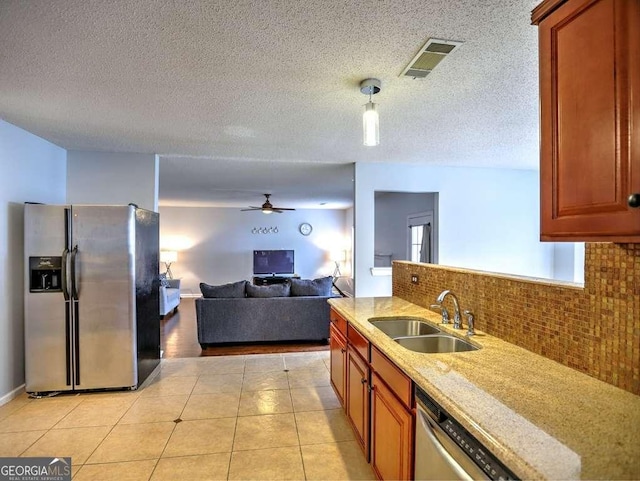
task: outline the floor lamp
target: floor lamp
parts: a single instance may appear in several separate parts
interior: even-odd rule
[[[166,268],[167,278],[169,279],[173,279],[172,273],[170,268],[172,263],[177,261],[177,251],[160,251],[160,261],[164,263]]]
[[[335,289],[344,297],[346,296],[339,287],[335,283],[337,278],[341,277],[340,263],[346,261],[346,250],[335,250],[337,251],[332,251],[330,256],[335,264],[335,266],[332,278],[332,284]]]

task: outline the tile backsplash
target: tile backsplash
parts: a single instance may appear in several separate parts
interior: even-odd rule
[[[442,290],[451,289],[459,298],[462,309],[470,309],[474,312],[477,328],[502,339],[544,356],[640,396],[640,244],[586,243],[584,287],[559,282],[432,265],[397,261],[393,265],[393,294],[423,307],[429,307]],[[411,284],[411,275],[419,275],[419,284]],[[445,303],[453,315],[453,308],[449,299]]]

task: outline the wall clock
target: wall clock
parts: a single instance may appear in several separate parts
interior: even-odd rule
[[[307,223],[303,223],[299,225],[299,230],[301,234],[307,236],[312,232],[312,228],[311,224]]]

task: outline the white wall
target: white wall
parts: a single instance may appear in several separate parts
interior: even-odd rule
[[[159,163],[157,155],[150,154],[97,152],[69,150],[68,154],[67,199],[68,204],[119,204],[123,205],[134,203],[139,207],[158,212]]]
[[[345,242],[344,210],[299,210],[277,214],[266,215],[259,212],[242,212],[238,209],[194,207],[164,207],[160,208],[160,225],[161,249],[178,250],[178,260],[171,267],[174,278],[181,278],[181,295],[199,295],[199,282],[216,285],[245,279],[250,281],[252,274],[253,250],[268,249],[295,249],[295,269],[297,274],[304,278],[313,278],[333,274],[334,266],[329,257],[329,251]],[[278,234],[251,234],[254,227],[278,227]],[[302,221],[310,223],[314,229],[309,236],[304,236],[297,230]]]
[[[539,173],[535,171],[498,169],[482,169],[416,165],[388,165],[380,163],[357,163],[355,167],[356,289],[356,296],[383,296],[391,294],[391,277],[373,277],[370,272],[374,259],[374,191],[439,192],[438,212],[439,226],[439,263],[445,265],[547,278],[553,277],[553,245],[539,242]]]
[[[392,260],[409,260],[408,253],[408,240],[409,230],[407,226],[407,218],[409,214],[422,213],[428,211],[434,211],[434,194],[428,193],[375,192],[374,196],[375,220],[375,234],[374,245],[375,253],[392,254]]]
[[[64,203],[66,194],[66,152],[67,151],[0,119],[0,204],[0,271],[2,278],[0,285],[0,405],[9,400],[24,383],[24,276],[23,272],[24,258],[24,223],[23,202]]]

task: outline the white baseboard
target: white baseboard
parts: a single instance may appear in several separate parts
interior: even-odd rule
[[[1,397],[0,398],[0,406],[6,404],[24,392],[25,384],[23,384],[12,391]]]
[[[199,294],[191,293],[181,293],[180,297],[183,298],[197,298],[202,297],[202,294],[198,293]]]

